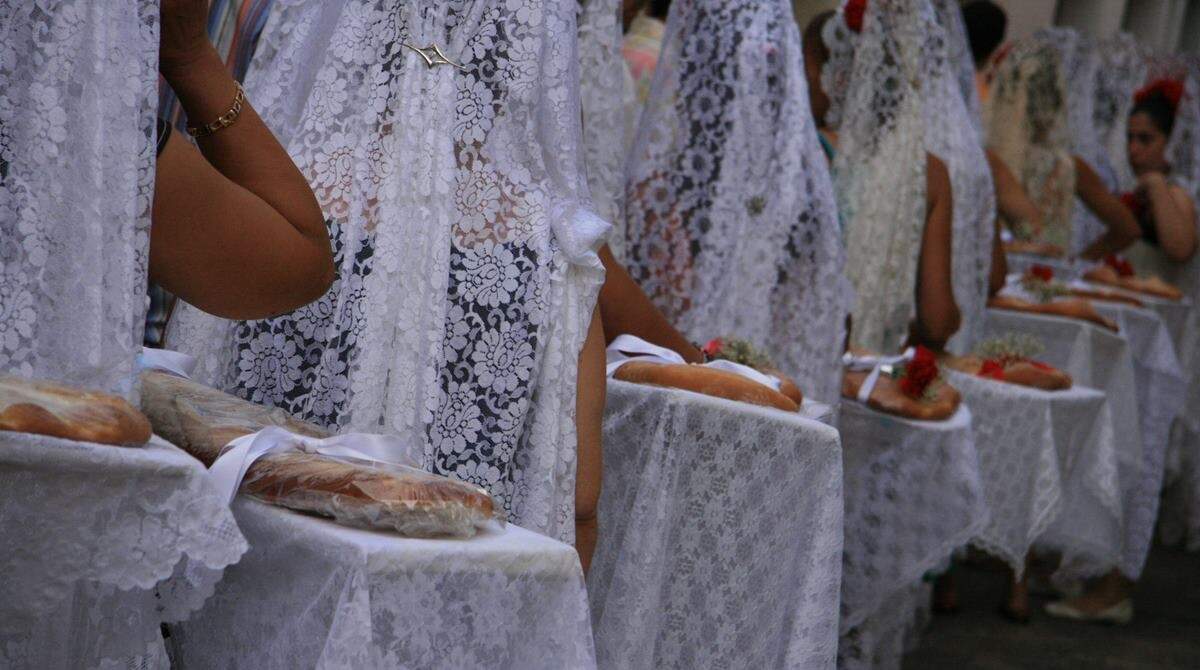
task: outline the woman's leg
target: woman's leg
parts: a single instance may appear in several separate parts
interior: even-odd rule
[[[578,451],[575,510],[576,520],[576,546],[585,574],[589,568],[596,544],[598,531],[597,508],[600,494],[602,471],[602,422],[606,395],[605,342],[598,309],[593,314],[586,340],[579,357],[576,417]]]

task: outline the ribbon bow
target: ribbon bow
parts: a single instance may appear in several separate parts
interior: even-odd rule
[[[412,452],[397,436],[361,433],[350,433],[322,439],[296,434],[277,426],[270,426],[257,432],[234,439],[224,447],[221,454],[209,469],[209,478],[227,502],[232,501],[249,468],[259,459],[271,453],[296,452],[368,461],[374,464],[406,466],[421,469],[421,458]]]
[[[868,401],[870,395],[877,383],[881,373],[894,374],[898,365],[913,360],[916,350],[912,347],[908,347],[901,355],[887,356],[856,356],[847,351],[843,356],[843,364],[849,371],[860,371],[871,370],[867,378],[861,386],[857,395],[857,400],[864,403]]]
[[[611,376],[624,364],[633,360],[644,362],[662,364],[688,364],[676,351],[655,345],[635,336],[627,335],[618,335],[606,350],[606,375]],[[714,360],[702,366],[731,372],[779,392],[780,380],[772,376],[764,374],[753,368],[727,360]]]
[[[188,380],[196,365],[196,359],[192,356],[171,350],[143,347],[137,359],[137,366],[139,371],[154,370],[165,372]]]

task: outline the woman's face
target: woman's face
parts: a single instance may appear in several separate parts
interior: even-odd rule
[[[1135,174],[1139,175],[1149,172],[1166,172],[1168,168],[1165,156],[1165,151],[1168,138],[1154,123],[1149,115],[1143,112],[1130,115],[1127,132],[1128,152],[1130,165]]]

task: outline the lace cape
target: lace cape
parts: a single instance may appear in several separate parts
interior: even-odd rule
[[[53,0],[35,3],[5,3],[0,9],[3,38],[0,42],[0,370],[23,376],[54,379],[134,397],[134,363],[141,344],[146,295],[150,206],[153,196],[158,33],[158,2],[141,0],[84,7],[76,3]]]
[[[838,129],[840,145],[833,165],[838,205],[844,224],[847,274],[856,294],[851,341],[853,345],[875,351],[894,351],[902,345],[915,314],[915,284],[926,211],[925,84],[920,78],[925,37],[935,19],[930,4],[886,0],[869,2],[860,35],[847,30],[841,11],[829,21],[823,32],[832,56],[821,73],[823,86],[840,114]]]
[[[1061,53],[1054,45],[1036,37],[1016,44],[998,66],[985,110],[985,123],[988,133],[988,144],[1013,172],[1043,214],[1043,231],[1038,240],[1069,248],[1071,239],[1076,170],[1070,153],[1071,139],[1068,128],[1068,96],[1065,84]]]
[[[656,305],[687,335],[697,340],[730,335],[755,341],[814,398],[836,398],[846,299],[833,191],[810,112],[798,29],[786,0],[752,1],[679,0],[673,4],[652,90],[628,164],[626,229],[629,269]]]
[[[622,30],[619,0],[584,0],[580,5],[578,18],[580,71],[580,91],[583,114],[583,155],[588,184],[596,212],[614,227],[608,239],[612,251],[618,260],[624,259],[624,173],[625,161],[636,121],[628,111],[634,106],[635,95],[622,53]]]
[[[952,264],[954,296],[962,316],[962,326],[949,344],[950,349],[963,354],[973,350],[981,335],[988,292],[996,213],[995,190],[977,126],[968,101],[978,99],[963,96],[976,94],[973,81],[963,82],[964,69],[973,74],[972,58],[966,46],[965,31],[958,4],[953,0],[934,0],[938,23],[930,25],[926,37],[921,78],[928,98],[940,103],[925,106],[925,129],[926,149],[946,163],[950,176],[953,200],[953,243]]]
[[[1095,99],[1093,108],[1095,128],[1101,144],[1115,173],[1117,187],[1122,192],[1132,190],[1136,182],[1129,164],[1127,134],[1128,117],[1133,105],[1135,92],[1145,80],[1147,69],[1146,58],[1136,40],[1130,34],[1122,32],[1100,42],[1096,48],[1100,63],[1096,73]]]
[[[200,356],[200,380],[337,430],[391,432],[423,445],[428,469],[487,487],[515,524],[568,541],[572,540],[576,444],[574,420],[577,359],[603,275],[594,250],[608,227],[587,209],[589,198],[582,168],[576,6],[537,0],[457,0],[452,2],[280,0],[267,23],[247,79],[248,96],[307,177],[328,219],[338,273],[330,292],[307,307],[273,319],[230,323],[204,317],[185,305],[168,332],[169,346]]]

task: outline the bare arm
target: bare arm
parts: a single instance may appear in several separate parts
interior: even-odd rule
[[[1150,207],[1159,245],[1167,257],[1175,262],[1182,263],[1190,259],[1195,254],[1197,242],[1194,205],[1191,199],[1183,189],[1168,182],[1162,174],[1157,172],[1145,175],[1139,180],[1139,184],[1146,194]]]
[[[1096,260],[1126,248],[1140,237],[1140,230],[1132,213],[1107,188],[1102,180],[1088,164],[1076,155],[1073,159],[1076,170],[1076,194],[1107,228],[1106,232],[1081,253],[1081,257],[1090,260]]]
[[[320,208],[305,179],[247,101],[234,124],[198,141],[200,153],[174,132],[158,161],[152,216],[150,279],[203,310],[228,318],[260,318],[292,310],[319,297],[331,284],[334,272],[328,236]],[[210,122],[228,110],[235,96],[236,84],[203,33],[206,0],[164,0],[160,71],[177,94],[192,125]]]
[[[686,361],[694,363],[703,362],[703,355],[665,317],[651,302],[645,293],[613,256],[606,244],[600,251],[600,256],[606,271],[606,278],[599,295],[599,304],[606,341],[610,342],[620,334],[630,334],[657,345],[668,348],[680,354]]]
[[[993,297],[1001,291],[1005,285],[1007,277],[1007,263],[1001,240],[1001,231],[999,219],[997,219],[995,224],[992,248],[992,254],[989,279],[988,298]]]
[[[1025,191],[1021,184],[1004,162],[989,149],[985,152],[992,175],[996,194],[998,212],[1010,226],[1019,222],[1026,222],[1035,234],[1039,233],[1043,227],[1041,212]]]
[[[918,342],[939,351],[960,327],[961,316],[953,295],[952,280],[952,201],[949,174],[943,162],[927,154],[926,187],[927,209],[918,269],[918,283],[916,289],[917,321],[914,333]]]

